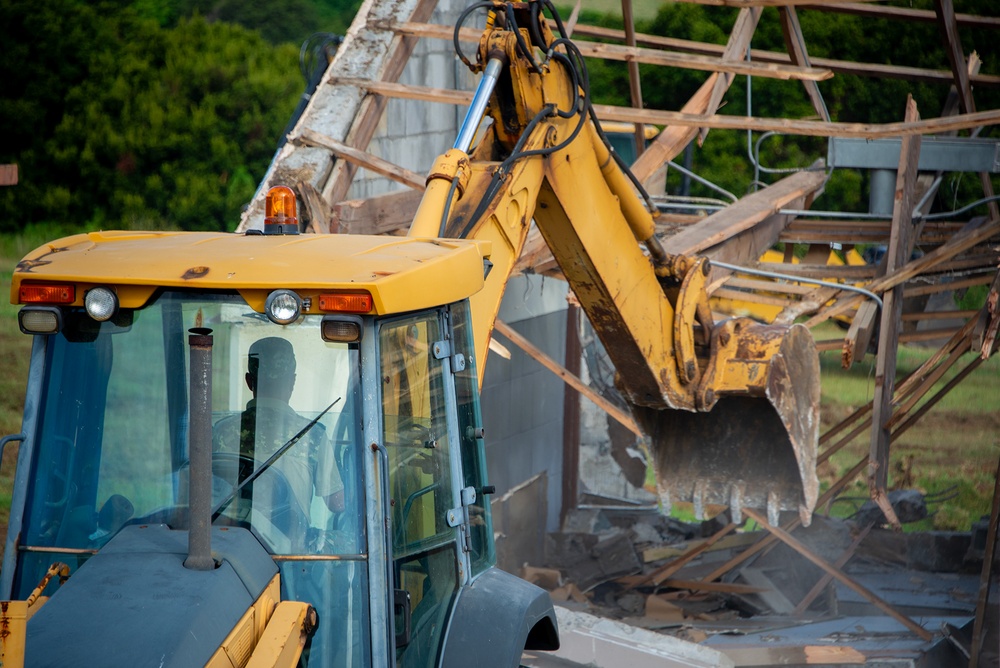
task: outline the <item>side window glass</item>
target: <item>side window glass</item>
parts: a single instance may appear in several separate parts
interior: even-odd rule
[[[483,494],[483,488],[488,484],[486,471],[484,446],[476,360],[469,305],[467,301],[452,306],[452,317],[454,352],[463,356],[466,362],[464,369],[457,370],[455,380],[460,442],[463,470],[463,486],[476,488],[476,502],[469,509],[470,557],[473,576],[496,564],[492,538],[493,532],[491,519],[489,498]]]
[[[397,664],[403,668],[433,666],[439,653],[448,612],[458,585],[456,541],[456,529],[448,525],[447,513],[454,505],[444,391],[444,364],[432,354],[433,343],[442,339],[437,312],[384,324],[379,335],[381,363],[384,440],[389,456],[389,476],[391,503],[394,585],[408,594],[411,607],[411,641],[397,650]]]
[[[380,335],[384,437],[389,456],[394,550],[396,557],[451,539],[455,531],[447,524],[447,511],[452,507],[453,493],[450,476],[450,458],[443,388],[443,364],[430,353],[433,343],[441,338],[437,318],[424,316],[395,322],[382,327]]]

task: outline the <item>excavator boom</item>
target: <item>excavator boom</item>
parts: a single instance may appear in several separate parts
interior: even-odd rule
[[[592,111],[586,69],[573,43],[551,33],[539,2],[492,5],[473,69],[485,72],[464,127],[480,127],[481,140],[472,148],[468,131],[434,165],[409,235],[491,240],[493,268],[482,291],[472,298],[477,354],[483,360],[504,287],[534,221],[616,367],[617,383],[651,442],[661,497],[667,507],[672,501],[693,501],[699,514],[708,503],[731,505],[737,518],[742,507],[766,508],[775,523],[780,510],[797,510],[807,524],[819,490],[814,466],[818,433],[819,371],[815,348],[807,329],[761,325],[744,317],[716,323],[709,308],[705,282],[709,266],[705,258],[667,255],[656,237],[654,219],[624,167],[618,163]]]

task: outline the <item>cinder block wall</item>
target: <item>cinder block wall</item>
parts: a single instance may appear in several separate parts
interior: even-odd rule
[[[390,162],[421,174],[427,174],[435,157],[452,147],[465,113],[465,108],[452,105],[412,100],[390,99],[376,134],[367,151]],[[477,79],[457,57],[450,40],[420,39],[400,79],[402,84],[451,89],[471,90],[475,88]],[[350,191],[350,198],[365,198],[401,190],[405,186],[366,170],[359,170]],[[453,26],[465,4],[460,0],[440,0],[430,21],[436,24]],[[469,26],[473,26],[474,20],[470,18]]]

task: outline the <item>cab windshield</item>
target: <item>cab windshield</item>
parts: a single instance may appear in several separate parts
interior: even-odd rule
[[[250,308],[239,295],[167,291],[142,309],[121,312],[113,321],[98,324],[82,313],[65,313],[63,332],[48,337],[41,404],[33,436],[37,448],[31,479],[37,481],[28,498],[20,548],[22,565],[15,595],[24,598],[60,552],[73,570],[129,523],[164,523],[175,529],[187,529],[189,386],[188,330],[198,327],[212,331],[213,506],[218,509],[215,525],[248,527],[280,565],[283,597],[312,602],[323,621],[307,656],[308,663],[366,663],[367,554],[361,476],[359,352],[356,345],[323,341],[319,316],[307,316],[288,326],[277,326]]]

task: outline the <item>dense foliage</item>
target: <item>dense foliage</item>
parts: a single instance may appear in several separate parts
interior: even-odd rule
[[[0,190],[0,231],[20,230],[28,223],[59,224],[65,227],[231,229],[266,169],[304,86],[298,65],[298,45],[320,26],[318,3],[301,0],[202,3],[195,0],[103,0],[95,3],[76,0],[0,0],[0,30],[5,48],[0,56],[4,93],[0,101],[0,163],[18,162],[21,179],[17,187]]]

